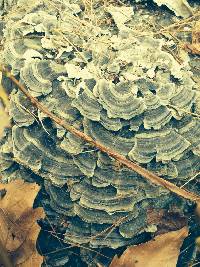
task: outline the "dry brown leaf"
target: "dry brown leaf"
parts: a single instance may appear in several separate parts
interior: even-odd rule
[[[197,21],[192,31],[192,43],[190,44],[186,43],[185,45],[185,49],[190,53],[196,55],[200,55],[200,21]]]
[[[6,113],[4,109],[1,105],[0,103],[0,139],[3,135],[3,132],[6,127],[9,127],[9,117],[7,113]]]
[[[157,228],[156,235],[158,235],[170,232],[171,231],[175,231],[180,229],[188,224],[188,218],[184,215],[182,211],[180,210],[175,206],[174,206],[170,209],[172,210],[153,209],[149,209],[147,212],[147,218],[148,224],[156,224]]]
[[[0,97],[5,107],[8,107],[9,105],[9,101],[8,94],[1,84],[2,76],[2,74],[0,74]]]
[[[200,202],[199,200],[196,204],[196,206],[195,211],[194,211],[197,222],[200,224]]]
[[[128,248],[124,252],[121,257],[115,256],[111,262],[110,267],[168,267],[176,267],[176,265],[180,249],[184,239],[188,236],[188,228],[184,227],[177,231],[168,232],[168,233],[157,236],[152,240],[146,243],[136,246],[132,246]]]
[[[185,49],[190,53],[196,55],[200,55],[200,43],[198,44],[187,44],[185,45]]]
[[[6,184],[0,184],[0,191],[6,189],[6,194],[0,201],[0,240],[3,245],[5,249],[9,254],[14,265],[15,266],[25,267],[32,266],[36,267],[41,265],[43,261],[43,257],[38,254],[36,248],[36,242],[40,229],[37,223],[37,220],[44,217],[44,212],[42,208],[33,209],[32,207],[35,198],[40,188],[37,184],[33,183],[27,183],[21,180],[16,180]]]

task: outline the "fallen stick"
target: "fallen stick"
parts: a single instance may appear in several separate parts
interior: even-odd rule
[[[121,163],[125,166],[142,176],[146,179],[155,184],[161,186],[178,195],[186,199],[197,202],[200,201],[200,196],[196,194],[179,187],[172,183],[164,179],[149,171],[135,163],[127,159],[127,158],[116,152],[96,141],[89,136],[66,123],[64,120],[55,115],[39,102],[36,98],[32,96],[24,86],[11,74],[9,70],[2,66],[0,66],[0,71],[4,74],[17,86],[19,90],[21,90],[36,108],[44,113],[55,122],[59,125],[66,129],[66,130],[82,139],[93,146],[97,148],[101,151],[104,152]]]

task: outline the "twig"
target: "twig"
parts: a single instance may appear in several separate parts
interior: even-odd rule
[[[200,201],[200,196],[196,194],[181,188],[149,171],[135,163],[129,160],[125,157],[109,148],[98,142],[93,139],[89,136],[66,123],[64,120],[55,115],[51,112],[44,106],[34,97],[30,94],[24,86],[4,67],[0,65],[0,71],[4,73],[26,96],[31,102],[31,103],[48,116],[48,117],[71,133],[78,137],[82,139],[94,147],[98,148],[100,151],[104,152],[121,163],[125,166],[142,176],[147,180],[157,185],[161,186],[178,195],[186,199],[197,202]]]
[[[182,188],[186,186],[186,185],[192,181],[198,176],[200,175],[200,172],[199,172],[192,177],[185,183],[179,188]]]
[[[192,267],[197,266],[198,267],[198,266],[200,263],[200,262],[197,262],[193,264],[188,267]]]
[[[177,112],[179,112],[179,111],[184,113],[187,114],[188,114],[195,117],[199,119],[200,118],[200,114],[194,113],[186,110],[173,105],[169,105],[168,103],[167,107],[172,108]]]
[[[110,260],[111,258],[101,253],[100,253],[94,249],[90,248],[86,246],[84,246],[80,244],[79,244],[71,241],[67,243],[71,245],[66,247],[65,247],[49,252],[44,254],[44,256],[47,256],[55,253],[58,252],[62,251],[75,247],[84,248],[82,249],[88,250],[92,252],[96,253],[101,256]],[[56,235],[48,231],[46,232],[50,233],[53,237],[57,237],[58,236],[54,236]],[[60,241],[64,242],[64,239],[63,238],[59,238],[60,240]]]

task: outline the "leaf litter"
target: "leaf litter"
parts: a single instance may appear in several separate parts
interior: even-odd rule
[[[116,256],[113,259],[109,267],[145,267],[174,267],[176,266],[181,246],[184,240],[188,235],[188,227],[184,227],[177,231],[168,232],[168,233],[156,236],[154,239],[146,243],[136,246],[132,246],[126,249],[124,253],[120,257]]]
[[[0,192],[2,192],[2,196],[0,200],[0,240],[3,247],[6,251],[13,265],[23,267],[32,266],[36,267],[41,265],[43,261],[43,257],[39,255],[36,249],[36,242],[40,229],[39,225],[37,224],[37,220],[44,217],[44,212],[42,208],[33,209],[33,203],[36,196],[40,188],[38,185],[34,184],[27,183],[21,180],[16,180],[11,182],[8,184],[0,184]],[[2,260],[2,256],[0,253],[0,261]]]

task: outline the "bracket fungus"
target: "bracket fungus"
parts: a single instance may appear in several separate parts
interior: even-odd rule
[[[65,1],[53,0],[50,4],[37,0],[34,5],[23,6],[16,12],[7,13],[9,19],[4,28],[4,46],[2,63],[9,66],[13,74],[17,76],[31,94],[56,115],[102,144],[178,185],[182,184],[199,172],[200,146],[200,120],[192,115],[196,111],[196,103],[199,98],[199,88],[192,78],[192,73],[188,64],[179,64],[172,55],[164,50],[165,39],[160,37],[146,36],[136,36],[130,27],[134,14],[131,7],[122,12],[118,5],[104,9],[98,6],[93,10],[95,16],[88,18],[88,10],[83,8],[82,1]],[[10,84],[8,89],[12,90],[10,112],[13,122],[12,127],[5,135],[0,144],[0,174],[7,179],[14,179],[19,175],[24,178],[38,176],[44,179],[44,185],[48,198],[42,202],[54,225],[58,216],[64,216],[68,223],[64,229],[66,243],[86,244],[92,248],[109,247],[114,249],[137,242],[137,237],[152,227],[147,218],[148,209],[167,209],[175,203],[183,211],[187,203],[165,189],[152,184],[135,172],[117,164],[115,160],[60,127],[41,112],[34,109],[31,104],[14,85]],[[112,27],[106,22],[106,18],[111,18]],[[105,231],[114,225],[113,231]],[[98,16],[105,18],[99,23]],[[58,7],[58,12],[54,7]],[[127,12],[127,16],[122,15]],[[118,17],[118,12],[122,18]]]

